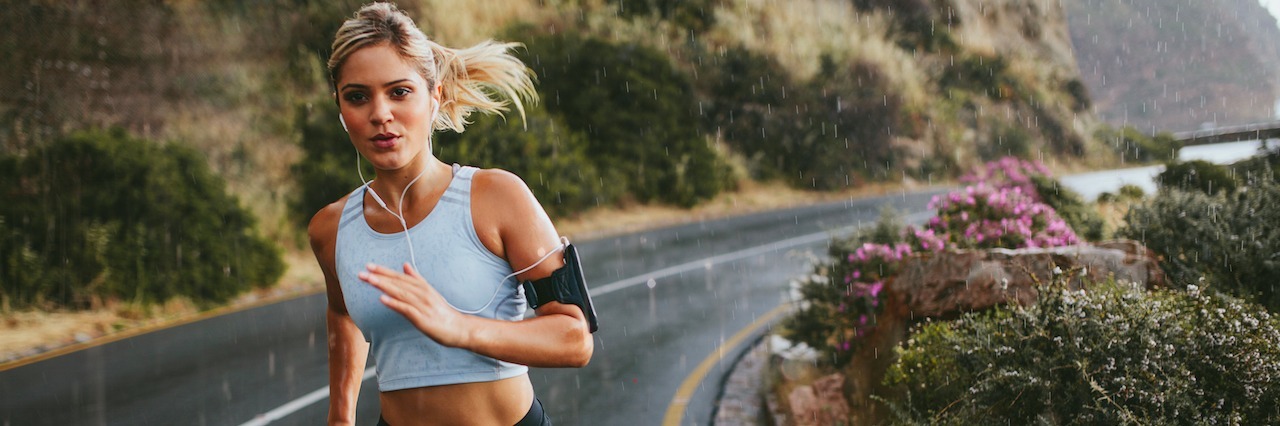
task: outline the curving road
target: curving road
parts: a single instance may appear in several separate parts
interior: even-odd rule
[[[538,394],[557,425],[661,425],[679,386],[705,358],[714,357],[712,367],[691,393],[685,410],[676,409],[684,424],[709,424],[725,370],[745,347],[719,347],[758,318],[784,302],[789,280],[806,271],[810,255],[824,255],[829,235],[875,221],[881,205],[892,204],[902,211],[921,213],[932,193],[904,193],[691,224],[578,243],[601,323],[592,364],[582,369],[535,369],[530,374]],[[216,317],[83,350],[0,373],[0,425],[323,425],[327,379],[324,324],[324,295],[318,294]],[[366,380],[359,407],[359,424],[375,424],[378,412],[375,381]]]

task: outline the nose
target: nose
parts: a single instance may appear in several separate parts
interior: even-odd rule
[[[371,102],[372,106],[369,117],[371,124],[380,125],[391,121],[393,116],[391,112],[391,106],[389,101],[385,99],[375,99]]]

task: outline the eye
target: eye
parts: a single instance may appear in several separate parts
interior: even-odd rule
[[[398,98],[402,98],[407,96],[413,92],[411,89],[404,87],[397,87],[391,90],[391,96]]]
[[[347,102],[352,103],[362,103],[368,100],[368,97],[365,93],[357,91],[351,91],[346,93],[343,97]]]

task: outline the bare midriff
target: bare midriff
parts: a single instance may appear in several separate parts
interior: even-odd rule
[[[489,382],[468,383],[405,389],[380,393],[382,416],[391,425],[515,425],[528,411],[534,398],[532,384],[526,374],[511,378]]]

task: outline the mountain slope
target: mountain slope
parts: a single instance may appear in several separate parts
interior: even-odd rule
[[[1083,78],[1093,96],[1098,114],[1107,122],[1119,125],[1133,125],[1145,131],[1182,131],[1200,127],[1250,123],[1275,117],[1274,105],[1280,94],[1280,33],[1275,19],[1255,0],[1079,0],[1065,2],[1072,40]]]

